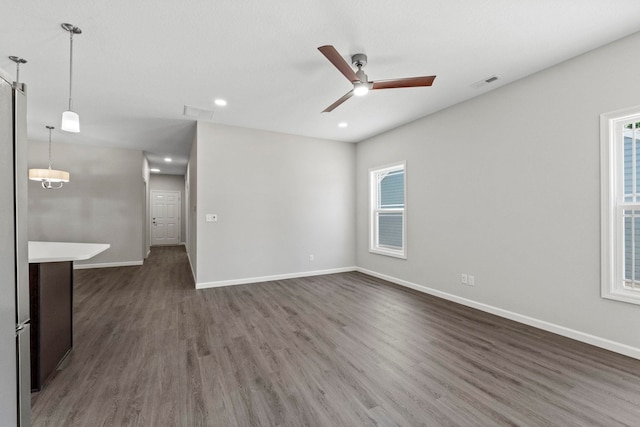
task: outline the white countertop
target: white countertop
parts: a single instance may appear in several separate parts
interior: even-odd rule
[[[58,242],[51,242],[29,241],[29,263],[42,263],[51,262],[76,261],[89,259],[110,248],[110,244],[90,243]]]

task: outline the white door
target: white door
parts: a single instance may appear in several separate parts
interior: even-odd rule
[[[181,207],[180,192],[176,191],[162,191],[152,190],[151,195],[152,204],[151,211],[151,245],[175,245],[180,243],[180,231],[181,227],[180,220],[180,211]]]

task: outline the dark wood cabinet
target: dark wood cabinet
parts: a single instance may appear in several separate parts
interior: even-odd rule
[[[32,391],[39,391],[43,385],[54,373],[56,369],[72,348],[73,261],[66,262],[36,263],[29,264],[30,305],[31,327],[31,383]]]

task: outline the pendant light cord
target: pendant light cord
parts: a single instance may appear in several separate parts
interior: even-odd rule
[[[12,61],[16,63],[16,79],[15,83],[19,85],[20,79],[20,65],[22,64],[26,64],[27,60],[24,59],[16,56],[9,56],[8,58]]]
[[[49,154],[48,152],[49,159],[49,163],[48,165],[50,171],[52,169],[51,160],[52,147],[50,146],[52,145],[51,140],[51,134],[53,127],[47,126],[47,127],[49,130]]]
[[[50,130],[49,141],[49,163],[48,165],[50,171],[52,169],[51,162],[51,132]]]
[[[72,30],[68,32],[70,32],[70,63],[69,84],[69,111],[73,111],[72,106],[72,73],[73,67],[72,69],[73,57],[73,37],[74,31]]]

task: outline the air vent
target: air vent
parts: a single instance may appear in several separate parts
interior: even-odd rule
[[[477,89],[481,88],[498,80],[502,78],[498,75],[494,75],[479,81],[472,84],[471,87]]]
[[[201,120],[211,120],[213,117],[214,111],[208,110],[201,108],[185,105],[184,108],[183,115]]]

